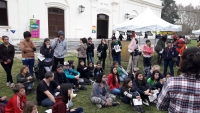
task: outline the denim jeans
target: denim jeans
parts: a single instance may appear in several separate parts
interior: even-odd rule
[[[35,59],[24,59],[26,60],[22,60],[23,65],[25,65],[29,67],[30,74],[33,76],[34,76],[33,72],[34,60]]]
[[[111,90],[111,93],[115,95],[120,95],[120,88],[113,88],[115,89]]]
[[[49,98],[44,99],[41,103],[41,106],[46,107],[53,106],[54,105],[54,101],[53,103]]]
[[[126,78],[128,77],[124,74],[120,75],[122,76],[119,76],[120,81],[123,82],[125,78]]]
[[[81,108],[76,108],[75,111],[69,112],[70,113],[84,113],[84,112],[83,108],[79,107]]]
[[[91,62],[94,64],[94,57],[92,56],[92,52],[88,52],[90,53],[87,53],[87,57],[88,63],[88,65],[90,61]]]
[[[113,63],[115,61],[118,61],[119,65],[121,65],[121,53],[117,53],[119,54],[112,55],[113,59]]]
[[[172,60],[164,60],[164,71],[163,75],[166,76],[168,66],[169,66],[171,74],[172,74],[173,77],[174,75],[173,62]]]
[[[25,89],[32,89],[32,87],[33,83],[27,83],[23,85],[25,86]]]

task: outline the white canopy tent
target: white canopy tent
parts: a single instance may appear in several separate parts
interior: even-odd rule
[[[182,31],[182,26],[180,25],[174,25],[170,23],[167,22],[159,17],[153,13],[151,9],[148,7],[147,9],[138,16],[132,20],[128,21],[124,23],[115,25],[113,26],[113,30],[124,31],[130,30],[139,31]]]
[[[200,34],[200,29],[198,30],[193,30],[192,33],[195,34]]]

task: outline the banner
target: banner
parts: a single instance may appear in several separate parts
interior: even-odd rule
[[[40,34],[40,20],[34,19],[30,19],[30,31],[32,36],[30,37],[34,40],[39,40]]]
[[[96,33],[96,26],[92,26],[92,33]]]

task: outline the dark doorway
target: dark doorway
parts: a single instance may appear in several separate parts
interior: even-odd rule
[[[57,8],[48,8],[48,26],[49,34],[49,38],[52,39],[57,37],[57,32],[60,30],[64,31],[64,10]]]
[[[99,39],[103,38],[108,39],[108,34],[109,20],[109,16],[108,16],[104,14],[98,14],[97,17],[97,39]]]

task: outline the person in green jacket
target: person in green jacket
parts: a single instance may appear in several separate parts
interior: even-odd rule
[[[165,43],[167,39],[167,35],[163,35],[165,36],[161,36],[163,37],[159,39],[154,49],[155,49],[156,52],[158,56],[157,63],[160,65],[162,61],[162,53],[165,47]]]
[[[64,62],[63,70],[65,74],[65,75],[70,82],[71,83],[73,83],[76,87],[77,88],[81,90],[85,90],[88,89],[84,86],[79,84],[79,82],[78,82],[80,78],[78,77],[80,77],[80,73],[77,71],[76,71],[73,69],[69,67],[69,63],[68,62]]]
[[[34,79],[29,72],[29,70],[28,66],[24,65],[23,65],[20,70],[20,73],[16,76],[17,80],[17,83],[21,83],[25,86],[26,94],[28,94],[32,91],[32,87],[34,80]]]
[[[161,74],[158,72],[160,71],[154,70],[150,78],[149,77],[147,81],[148,83],[151,87],[153,89],[162,89],[162,85],[163,86],[161,82],[160,83],[161,78]]]
[[[119,65],[118,61],[115,61],[113,64],[114,67],[116,67],[118,72],[120,81],[123,82],[125,78],[129,77],[128,76],[128,73],[123,73],[126,71],[123,71],[121,67]]]

